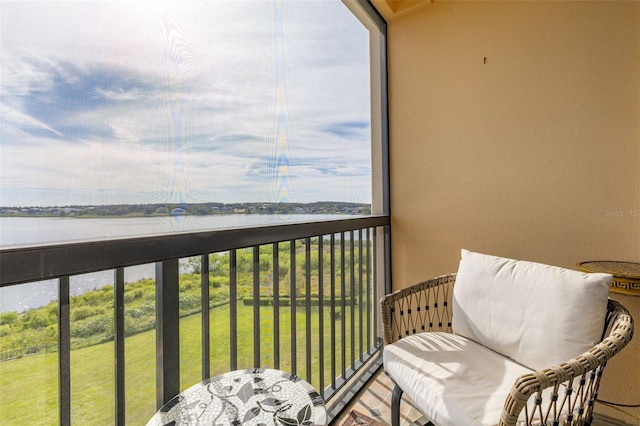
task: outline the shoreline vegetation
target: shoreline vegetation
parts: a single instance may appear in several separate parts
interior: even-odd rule
[[[58,303],[54,301],[45,306],[20,312],[12,311],[0,313],[0,362],[31,355],[57,352],[58,330]],[[114,334],[114,290],[111,284],[70,298],[71,348],[78,349],[112,341]],[[155,328],[155,279],[143,279],[126,284],[124,296],[125,306],[125,335],[130,336]],[[279,294],[281,307],[290,307],[291,277],[295,276],[296,305],[305,305],[308,300],[305,274],[306,266],[306,256],[304,242],[296,242],[295,275],[291,274],[291,261],[289,255],[290,242],[280,243],[278,266],[279,280],[282,284]],[[179,278],[180,316],[184,317],[199,313],[201,309],[201,265],[199,257],[184,259]],[[209,310],[230,304],[230,271],[229,252],[209,254]],[[253,256],[252,249],[237,250],[236,269],[237,299],[240,304],[253,306]],[[311,306],[318,306],[318,238],[311,240],[311,281],[310,292]],[[260,246],[260,268],[261,281],[271,281],[273,250],[271,245]],[[273,294],[271,288],[261,288],[260,305],[269,305],[273,303]],[[323,248],[323,271],[331,271],[330,257],[327,246]],[[325,306],[330,305],[330,289],[327,285],[331,279],[327,276],[324,280]],[[346,289],[345,297],[348,307],[357,302],[358,294],[352,294]],[[351,266],[347,262],[344,273],[348,277]],[[340,265],[335,265],[337,277],[341,274]],[[354,255],[359,256],[359,247],[354,246]],[[342,297],[339,291],[334,296],[336,301]],[[345,255],[349,255],[351,249],[347,248]]]
[[[343,202],[326,202],[302,203],[275,203],[267,202],[223,203],[212,202],[204,203],[180,203],[128,204],[98,205],[75,205],[42,207],[38,206],[26,207],[0,207],[0,217],[61,217],[84,218],[123,218],[194,215],[199,216],[241,214],[287,215],[292,214],[338,214],[371,215],[371,204]]]

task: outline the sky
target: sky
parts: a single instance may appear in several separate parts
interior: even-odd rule
[[[253,1],[162,1],[0,1],[0,207],[120,204],[275,201],[283,202],[343,201],[365,203],[371,202],[369,32],[339,0]]]

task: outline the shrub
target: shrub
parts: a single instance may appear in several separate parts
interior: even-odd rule
[[[0,324],[0,337],[4,337],[12,333],[12,329],[10,325],[6,324]]]
[[[213,278],[212,276],[210,283],[211,285],[214,289],[222,287],[223,285],[227,285],[228,286],[229,281],[228,277],[218,277],[214,276]]]
[[[181,294],[179,302],[180,306],[180,311],[184,313],[185,312],[191,312],[199,309],[201,303],[200,301],[200,297],[196,295],[187,294],[182,296]]]
[[[148,302],[138,305],[137,307],[133,307],[129,308],[125,307],[125,318],[129,317],[138,319],[145,317],[150,317],[155,318],[155,302]]]
[[[130,336],[150,329],[155,326],[155,318],[150,317],[146,317],[143,321],[137,320],[129,317],[125,317],[125,336]]]
[[[73,311],[71,317],[72,321],[79,321],[94,316],[102,315],[105,313],[105,309],[101,307],[94,308],[87,306],[82,306],[71,310]]]
[[[85,293],[78,296],[74,296],[71,298],[73,304],[81,305],[96,306],[103,304],[105,304],[108,299],[105,296],[105,292],[97,291],[90,291]]]
[[[56,318],[56,322],[57,321],[58,309],[57,303],[53,302],[43,308],[47,313],[48,316],[52,318]]]
[[[132,288],[125,287],[125,291],[124,298],[125,304],[131,303],[137,300],[144,299],[147,295],[147,291],[142,287],[130,287]]]
[[[19,316],[20,315],[16,312],[6,312],[0,314],[0,325],[2,325],[14,323],[18,320]]]
[[[73,322],[71,325],[71,337],[80,337],[84,338],[89,337],[94,337],[101,334],[112,335],[113,333],[113,320],[106,315],[92,317],[81,321]]]
[[[145,313],[142,309],[138,308],[132,308],[130,309],[126,309],[125,312],[125,318],[129,317],[132,318],[139,318],[144,317]]]
[[[220,288],[215,288],[211,290],[209,295],[210,297],[210,301],[217,302],[225,300],[227,300],[230,298],[228,289],[219,287]]]
[[[188,278],[184,278],[180,280],[180,292],[185,292],[190,290],[199,288],[200,287],[199,276],[191,276]]]
[[[51,318],[47,311],[42,309],[38,309],[25,312],[21,315],[21,319],[25,327],[26,328],[35,329],[45,327],[56,322],[55,318]]]

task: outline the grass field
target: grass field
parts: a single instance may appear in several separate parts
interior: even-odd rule
[[[0,362],[0,425],[45,425],[58,424],[58,400],[57,353],[47,353]],[[71,351],[71,407],[72,423],[79,425],[113,425],[115,414],[114,357],[113,341]],[[125,338],[126,371],[125,388],[127,424],[136,425],[144,424],[156,412],[155,393],[155,329]],[[196,314],[180,319],[181,390],[202,380],[200,341],[201,331],[201,314]],[[211,355],[210,360],[211,376],[230,370],[229,305],[210,310]],[[331,383],[331,365],[330,316],[327,308],[324,314],[324,348],[319,347],[318,307],[311,308],[312,373],[311,382],[317,389],[320,383],[319,372],[320,353],[324,354],[325,386]],[[254,367],[253,307],[238,304],[238,369]],[[262,306],[260,319],[261,337],[261,367],[274,367],[273,329],[274,323],[272,308]],[[280,308],[280,369],[292,372],[290,308]],[[307,380],[306,341],[306,312],[304,307],[298,307],[296,317],[296,332],[297,374]],[[336,323],[336,371],[341,372],[341,320],[346,322],[346,334],[349,335],[351,313],[349,308]],[[351,337],[345,336],[347,365],[351,357]],[[357,308],[355,313],[356,331],[359,328]],[[356,351],[360,345],[356,334]]]

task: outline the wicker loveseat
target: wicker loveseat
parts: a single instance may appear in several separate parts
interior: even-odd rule
[[[400,426],[400,399],[404,393],[425,416],[438,426],[497,425],[590,425],[603,370],[608,360],[621,350],[633,337],[633,322],[629,312],[619,303],[607,298],[610,277],[605,274],[587,274],[551,266],[484,255],[463,250],[459,273],[435,278],[395,292],[381,299],[385,346],[383,351],[384,369],[395,384],[392,402],[392,426]]]

